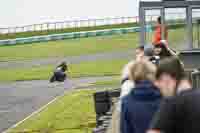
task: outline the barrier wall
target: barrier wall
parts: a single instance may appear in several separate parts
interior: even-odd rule
[[[50,35],[38,36],[23,38],[12,39],[4,40],[0,40],[0,45],[10,45],[23,44],[28,43],[43,42],[55,40],[72,39],[81,38],[90,37],[101,36],[114,35],[130,33],[135,32],[139,32],[140,30],[140,28],[138,27],[130,27],[132,28],[128,28],[110,29],[102,30],[78,32],[67,33],[57,34]],[[147,27],[147,32],[149,29],[149,27]]]

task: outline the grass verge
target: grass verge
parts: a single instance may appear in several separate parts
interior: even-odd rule
[[[35,59],[53,57],[77,56],[89,54],[93,54],[105,52],[121,51],[125,51],[129,49],[134,49],[138,44],[138,35],[135,33],[130,33],[132,34],[118,35],[103,37],[98,37],[84,38],[72,40],[66,40],[54,41],[39,43],[29,44],[25,45],[5,46],[0,47],[0,61],[19,60]]]
[[[128,33],[130,34],[116,35],[110,36],[96,37],[67,40],[54,41],[37,43],[20,45],[8,46],[4,46],[0,47],[0,61],[19,60],[35,59],[46,58],[56,57],[77,56],[89,54],[93,54],[105,52],[122,51],[126,51],[126,50],[135,48],[139,43],[139,34],[137,33]],[[170,46],[175,48],[181,44],[185,44],[185,40],[183,38],[186,34],[184,28],[176,28],[174,29],[169,29],[169,38]],[[152,38],[152,33],[148,33],[149,38],[148,39],[149,43],[151,42]]]
[[[70,77],[75,78],[83,77],[87,76],[91,77],[98,76],[109,76],[120,75],[121,70],[124,65],[129,61],[127,60],[107,60],[105,61],[99,61],[87,62],[79,64],[72,64],[69,66],[70,70]],[[28,69],[29,68],[23,69],[24,68],[16,69],[12,69],[0,70],[0,81],[10,81],[29,80],[44,80],[49,79],[52,74],[53,70],[54,70],[54,66],[45,66],[41,67],[35,67]]]
[[[10,130],[9,129],[9,133],[31,132],[39,132],[58,133],[64,132],[67,133],[86,133],[91,132],[92,128],[96,127],[95,126],[95,116],[93,99],[92,94],[96,91],[94,90],[77,90],[66,94],[62,97],[59,98],[42,111],[22,123],[15,128]]]
[[[113,79],[111,80],[99,81],[92,83],[91,87],[92,86],[99,87],[100,86],[104,86],[102,87],[107,86],[118,86],[119,88],[120,84],[120,78],[118,77],[113,77]]]

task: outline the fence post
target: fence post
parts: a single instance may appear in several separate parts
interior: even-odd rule
[[[40,24],[41,33],[43,30],[43,24]]]
[[[89,27],[90,21],[89,23],[89,18],[87,21],[87,26],[85,27]]]
[[[93,19],[94,23],[95,28],[97,25],[97,20],[95,19]]]
[[[122,18],[122,24],[126,23],[125,22],[124,20],[126,19],[123,17]]]
[[[47,23],[46,27],[47,25],[47,32],[49,32],[49,23]]]
[[[135,17],[136,23],[138,23],[138,17],[137,16]]]
[[[17,27],[15,27],[14,30],[14,34],[18,33],[17,32]]]
[[[34,23],[33,28],[34,33],[36,30],[36,25]]]
[[[54,22],[54,26],[55,32],[57,29],[56,22],[55,24]]]

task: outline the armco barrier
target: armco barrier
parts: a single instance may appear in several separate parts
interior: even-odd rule
[[[38,36],[23,38],[12,39],[4,40],[0,40],[0,45],[9,45],[22,44],[29,43],[42,42],[54,40],[71,39],[81,38],[88,37],[102,36],[113,35],[124,34],[134,32],[139,32],[140,30],[140,28],[138,27],[133,27],[129,28],[123,28],[115,29],[97,30],[95,31],[79,32],[66,33],[60,34],[46,35],[42,36]]]

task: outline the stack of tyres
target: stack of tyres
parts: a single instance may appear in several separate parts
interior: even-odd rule
[[[113,102],[115,101],[114,98],[118,98],[120,95],[120,89],[113,89],[115,90],[104,91],[100,91],[95,93],[94,95],[94,99],[96,115],[96,127],[93,131],[93,133],[105,133],[107,130],[109,128],[112,117],[112,107],[114,104]]]
[[[104,127],[100,127],[93,129],[93,132],[91,133],[105,133],[106,132],[106,128]]]
[[[99,91],[101,92],[97,92],[94,94],[95,108],[96,114],[97,126],[101,125],[101,122],[99,120],[100,117],[106,114],[106,112],[108,112],[110,110],[111,106],[111,104],[108,91]]]

